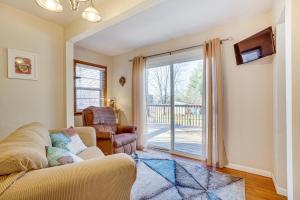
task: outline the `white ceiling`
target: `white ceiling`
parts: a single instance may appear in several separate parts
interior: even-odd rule
[[[79,8],[79,12],[73,12],[70,7],[69,0],[60,0],[61,4],[63,5],[64,11],[60,13],[51,12],[39,7],[35,0],[0,0],[0,3],[4,3],[24,11],[30,13],[34,15],[61,25],[66,25],[70,23],[75,20],[80,18],[82,11],[89,5],[86,3],[82,3],[80,7]],[[94,0],[95,4],[95,7],[96,5],[105,0]]]
[[[159,4],[120,23],[103,30],[77,43],[76,45],[104,54],[112,56],[119,55],[137,48],[153,44],[171,39],[196,32],[202,31],[212,26],[218,25],[238,17],[252,16],[269,11],[272,6],[273,0],[167,0]]]

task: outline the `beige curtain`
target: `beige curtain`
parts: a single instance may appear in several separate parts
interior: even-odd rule
[[[214,39],[204,43],[204,67],[206,71],[206,88],[207,92],[206,103],[207,110],[206,115],[207,144],[207,165],[221,168],[227,164],[227,158],[224,145],[223,126],[223,84],[222,75],[221,52],[221,43],[220,39]]]
[[[145,59],[142,57],[137,57],[133,59],[132,76],[132,106],[133,124],[138,127],[137,128],[137,149],[141,150],[144,146],[144,136],[143,138],[144,132],[144,84],[145,64]]]

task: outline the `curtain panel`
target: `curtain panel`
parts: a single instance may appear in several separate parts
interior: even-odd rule
[[[144,112],[145,101],[144,96],[144,90],[145,68],[145,59],[142,57],[136,57],[133,59],[132,74],[132,109],[133,123],[137,128],[137,149],[142,150],[144,147],[144,117],[145,119]]]
[[[204,57],[203,59],[206,72],[206,114],[207,148],[207,165],[221,168],[228,163],[227,158],[225,150],[224,142],[223,127],[223,81],[222,74],[221,51],[221,42],[219,38],[204,42]]]

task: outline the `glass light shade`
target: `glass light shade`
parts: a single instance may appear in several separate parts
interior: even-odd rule
[[[59,0],[36,0],[37,4],[43,8],[49,10],[49,11],[58,12],[62,12],[63,10],[63,8]]]
[[[84,10],[82,14],[82,18],[88,21],[93,22],[97,22],[101,21],[102,18],[101,17],[99,13],[93,6],[90,6],[88,7]]]

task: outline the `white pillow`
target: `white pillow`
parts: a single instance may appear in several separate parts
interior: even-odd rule
[[[85,144],[82,141],[78,134],[75,135],[70,137],[71,141],[72,142],[69,142],[66,146],[67,149],[74,154],[78,154],[85,150],[87,148]]]
[[[73,127],[72,127],[59,131],[55,131],[50,134],[50,136],[52,144],[53,147],[62,148],[67,150],[76,155],[80,153],[86,149],[87,148],[85,144],[84,144],[76,131]]]

